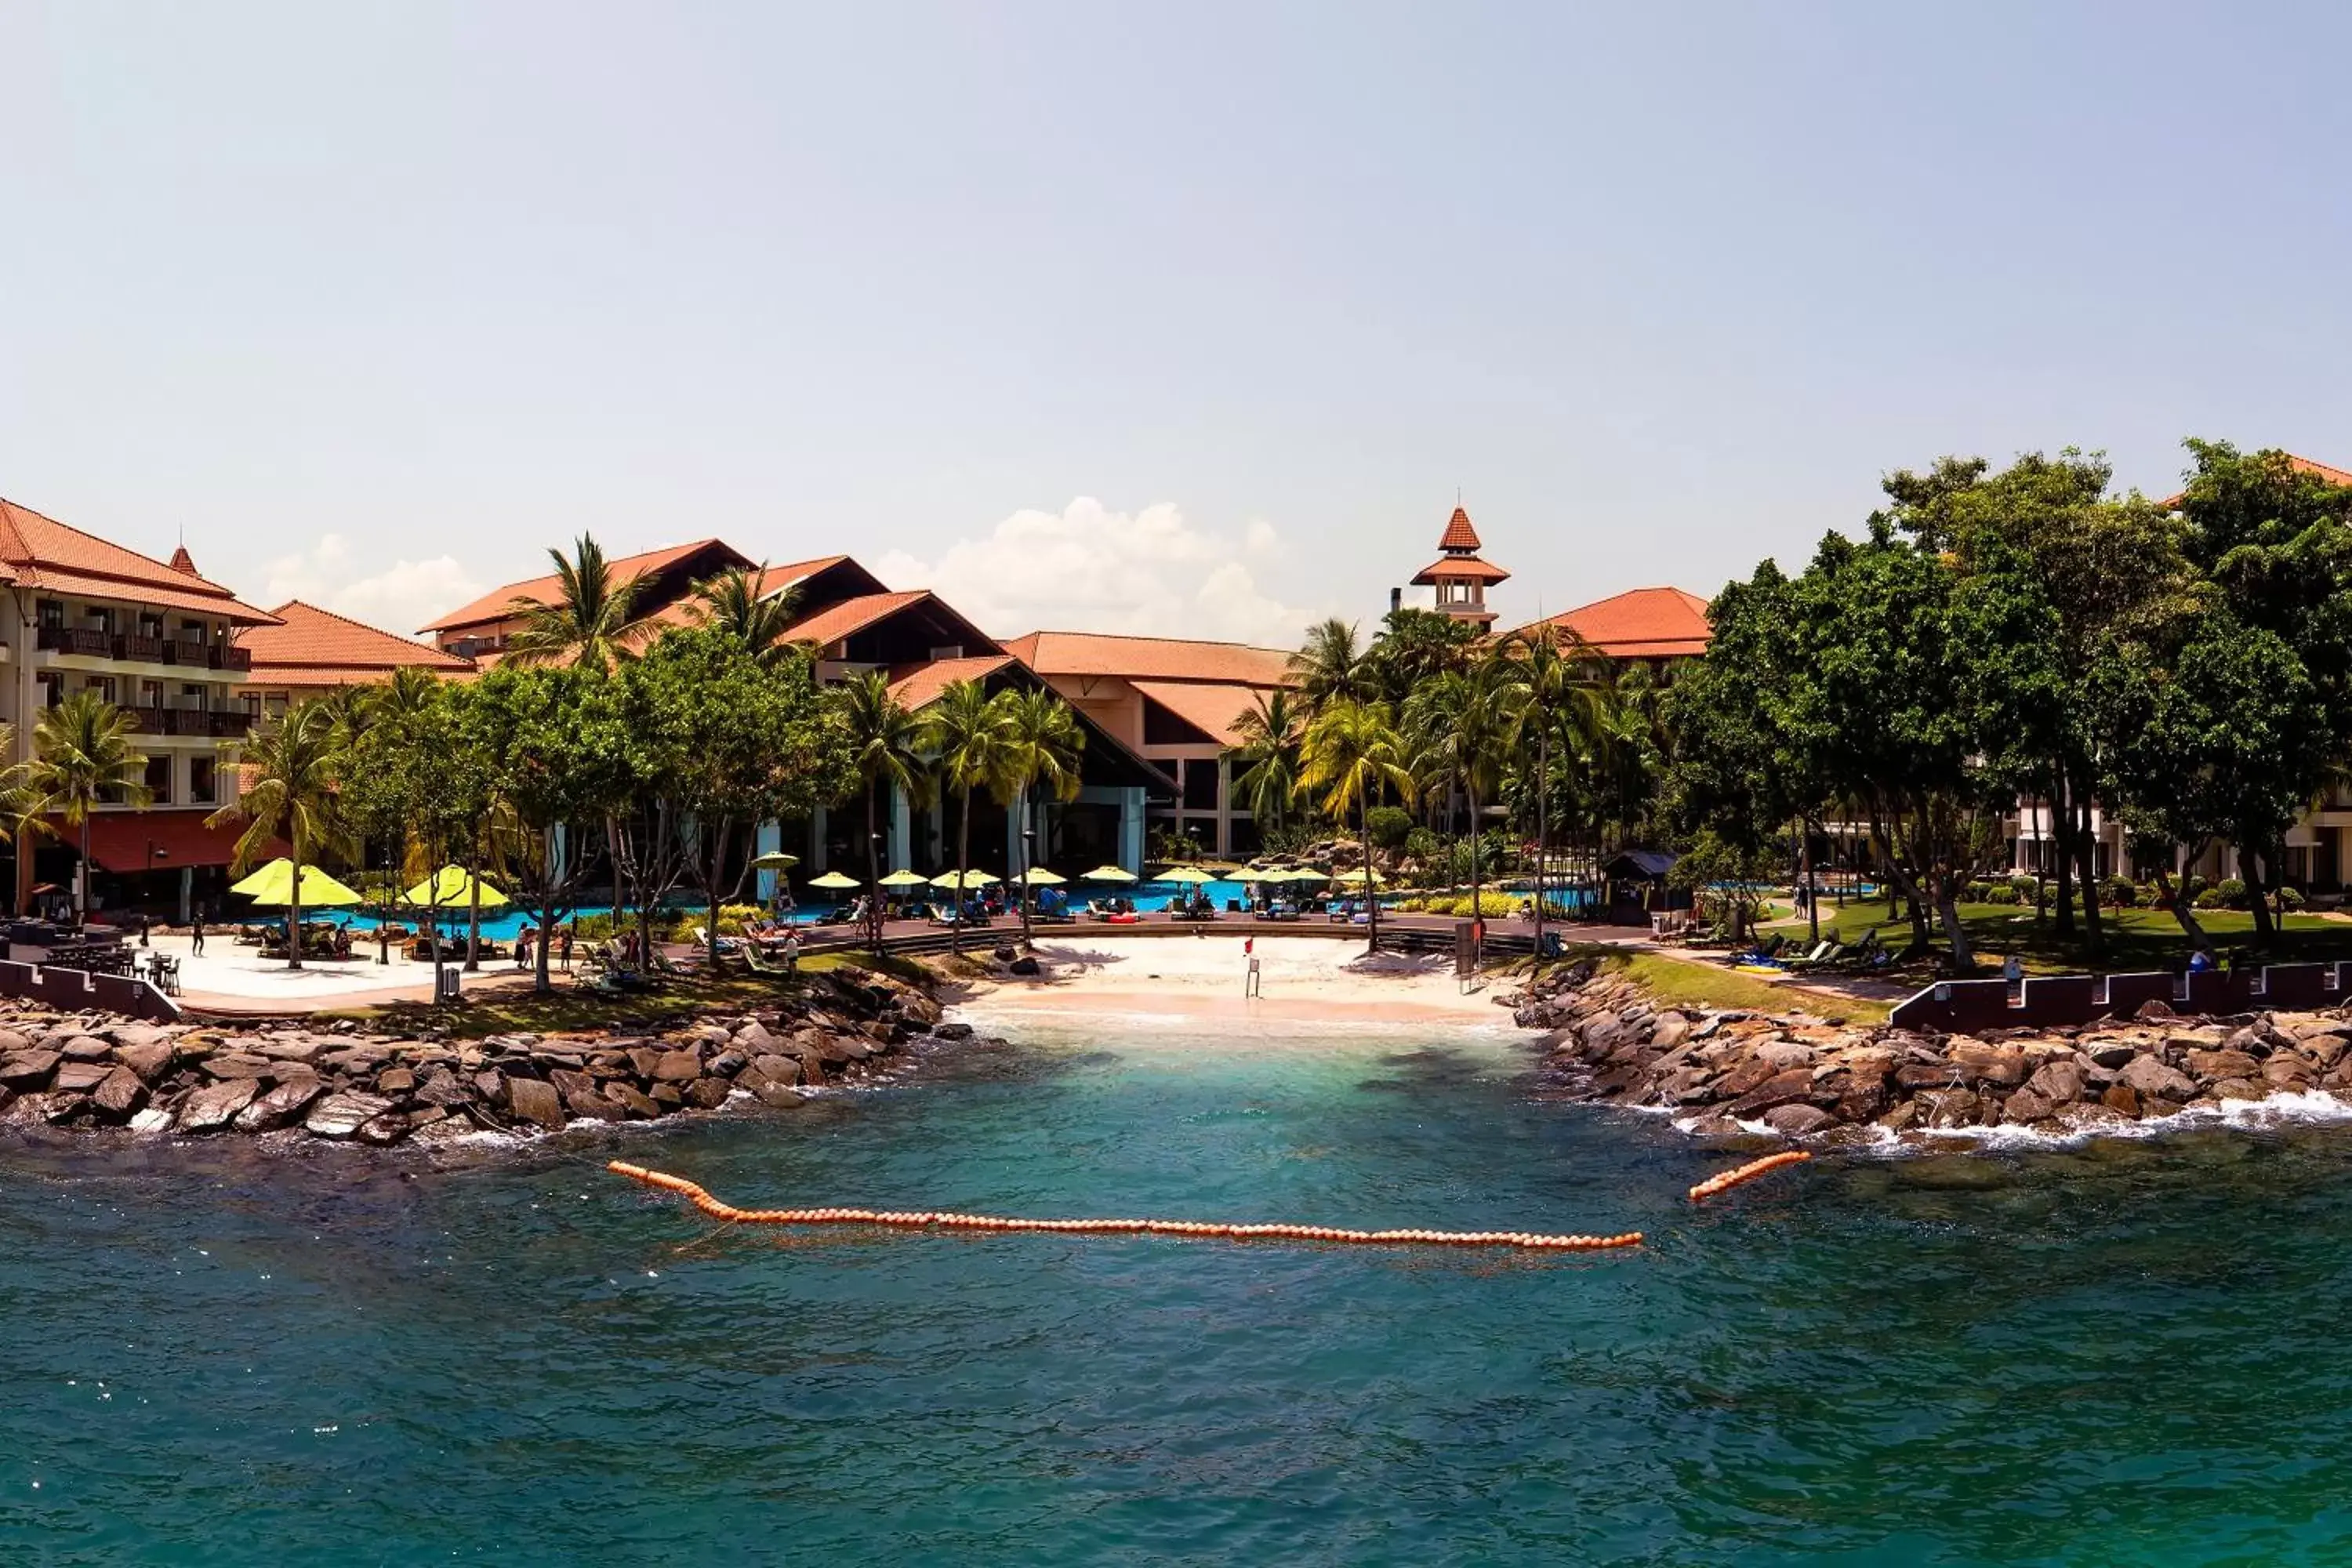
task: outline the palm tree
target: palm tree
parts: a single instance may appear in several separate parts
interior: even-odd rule
[[[593,537],[583,533],[575,542],[573,556],[568,559],[554,548],[549,551],[560,585],[559,597],[550,605],[518,597],[509,606],[509,613],[522,616],[525,624],[510,637],[504,657],[519,664],[549,663],[569,660],[604,671],[635,657],[635,648],[652,628],[651,619],[635,615],[635,603],[645,580],[642,575],[617,581]]]
[[[1305,645],[1289,658],[1289,668],[1311,711],[1338,700],[1368,700],[1373,697],[1373,671],[1367,653],[1359,644],[1357,625],[1332,616],[1310,628]]]
[[[883,671],[867,669],[828,692],[832,719],[848,738],[854,769],[864,784],[868,868],[868,915],[871,936],[877,952],[881,952],[882,929],[877,795],[885,784],[914,804],[927,804],[931,778],[922,757],[927,725],[898,701]]]
[[[1427,789],[1447,796],[1459,790],[1469,807],[1474,920],[1482,920],[1481,816],[1484,803],[1498,790],[1512,724],[1507,671],[1499,660],[1489,658],[1464,670],[1447,671],[1423,685],[1406,704],[1404,718],[1415,764]]]
[[[1297,752],[1300,721],[1296,704],[1287,689],[1257,694],[1254,705],[1236,717],[1232,727],[1239,741],[1234,758],[1244,767],[1233,782],[1260,828],[1270,819],[1277,831],[1283,826],[1285,810],[1297,793]]]
[[[800,596],[798,586],[787,585],[772,590],[764,590],[768,569],[764,562],[755,568],[734,566],[696,584],[694,591],[700,624],[721,630],[740,641],[757,661],[767,665],[791,646],[785,635],[795,618]]]
[[[239,747],[237,761],[249,775],[238,798],[206,819],[211,827],[242,820],[247,825],[235,847],[231,870],[239,874],[250,869],[273,840],[282,837],[289,843],[291,871],[288,923],[289,969],[301,968],[300,875],[320,851],[341,845],[342,837],[337,807],[337,786],[345,758],[332,709],[323,702],[302,702],[257,731]]]
[[[1076,797],[1080,788],[1080,760],[1085,742],[1085,732],[1068,704],[1049,689],[1006,690],[999,700],[1005,708],[1002,781],[1008,805],[1019,810],[1028,805],[1031,789],[1038,789],[1045,798],[1066,802]],[[1024,949],[1034,946],[1027,836],[1024,832],[1022,863],[1021,909]]]
[[[1569,752],[1589,752],[1601,727],[1608,691],[1606,668],[1593,649],[1574,633],[1549,622],[1539,622],[1504,648],[1510,661],[1507,700],[1511,711],[1512,748],[1522,754],[1530,737],[1536,744],[1536,869],[1534,880],[1534,940],[1538,963],[1543,953],[1549,842],[1552,741],[1563,724],[1583,743],[1568,746]]]
[[[87,913],[89,894],[90,821],[94,809],[103,802],[144,806],[151,797],[144,780],[149,758],[136,748],[131,717],[92,689],[84,689],[42,712],[34,728],[32,758],[14,770],[15,806],[19,830],[57,835],[50,819],[78,832],[77,919]]]
[[[373,689],[375,699],[375,718],[378,721],[408,719],[426,711],[442,700],[446,688],[442,679],[422,667],[404,666],[395,669],[390,681]]]
[[[1404,761],[1404,745],[1386,704],[1341,699],[1326,706],[1307,727],[1301,744],[1300,790],[1320,794],[1322,809],[1336,820],[1345,823],[1351,809],[1356,815],[1365,858],[1370,950],[1378,951],[1380,903],[1370,874],[1371,861],[1368,815],[1373,802],[1390,788],[1409,795],[1415,782]]]
[[[989,695],[978,680],[962,680],[949,684],[924,712],[926,748],[934,755],[944,784],[957,792],[960,803],[958,872],[950,951],[960,954],[970,867],[969,847],[971,794],[976,787],[997,785],[1003,778],[1007,738],[1007,711],[1005,703]]]

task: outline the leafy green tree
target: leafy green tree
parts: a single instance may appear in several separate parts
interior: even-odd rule
[[[882,928],[877,807],[879,793],[887,786],[916,805],[929,803],[931,781],[929,768],[923,754],[924,723],[894,697],[886,674],[865,670],[827,692],[832,718],[849,748],[850,763],[865,796],[869,931],[876,952],[881,952]]]
[[[1045,802],[1075,800],[1081,787],[1080,766],[1086,733],[1067,703],[1047,689],[1006,689],[998,700],[1004,704],[1004,733],[1000,778],[1006,804],[1018,810],[1032,804],[1033,791],[1040,826]],[[1024,948],[1034,946],[1033,893],[1024,881],[1028,868],[1024,835],[1020,901]]]
[[[604,673],[631,658],[654,627],[636,607],[644,582],[643,574],[620,580],[592,535],[579,536],[571,558],[551,548],[549,552],[561,590],[551,605],[518,597],[509,609],[525,622],[509,639],[502,663],[526,666],[570,662]]]
[[[1543,953],[1555,753],[1566,761],[1596,756],[1608,731],[1615,687],[1606,660],[1574,634],[1549,622],[1539,622],[1504,645],[1507,746],[1519,769],[1534,767],[1521,795],[1532,800],[1536,850],[1533,886],[1535,952]]]
[[[1483,870],[1480,847],[1484,827],[1483,806],[1498,791],[1514,727],[1512,673],[1506,662],[1489,657],[1464,669],[1444,671],[1424,680],[1402,709],[1412,767],[1424,795],[1445,799],[1458,792],[1467,803],[1470,826],[1470,874],[1474,919],[1483,918]]]
[[[1307,728],[1301,748],[1300,790],[1317,796],[1324,813],[1341,823],[1354,816],[1360,832],[1368,874],[1372,861],[1368,812],[1388,792],[1409,797],[1416,784],[1407,762],[1407,745],[1387,704],[1339,698],[1323,706]],[[1369,947],[1379,951],[1380,901],[1369,874],[1365,879],[1370,916]]]
[[[111,802],[143,806],[151,797],[144,781],[148,757],[137,749],[132,718],[93,690],[85,689],[42,711],[35,725],[31,758],[13,770],[12,787],[20,844],[32,835],[56,836],[58,825],[78,835],[76,917],[87,914],[89,892],[90,819],[97,805]]]
[[[1010,714],[1006,704],[991,697],[980,681],[963,680],[950,684],[924,711],[926,748],[934,757],[944,786],[953,791],[959,801],[958,878],[951,930],[951,951],[960,954],[966,899],[970,897],[970,829],[973,790],[996,786],[1004,776]]]
[[[1375,693],[1400,710],[1424,685],[1443,675],[1468,670],[1480,658],[1481,628],[1475,623],[1431,610],[1402,606],[1388,613],[1365,658]]]
[[[325,853],[341,850],[349,843],[340,813],[339,790],[351,745],[334,704],[304,701],[263,726],[236,748],[236,762],[247,776],[237,799],[210,816],[208,826],[240,822],[246,825],[235,848],[232,871],[241,874],[251,869],[276,838],[285,839],[292,869],[288,914],[288,968],[301,969],[300,872]]]

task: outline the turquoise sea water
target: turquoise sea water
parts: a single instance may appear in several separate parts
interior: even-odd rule
[[[2343,1350],[2352,1264],[2352,1132],[2310,1128],[1912,1163],[1821,1163],[1694,1212],[1682,1189],[1725,1164],[1648,1120],[1544,1100],[1515,1040],[1431,1042],[1407,1030],[1214,1039],[1149,1025],[1064,1026],[934,1064],[915,1080],[772,1119],[474,1152],[450,1169],[323,1150],[272,1158],[246,1146],[0,1145],[0,1563],[2312,1563],[2352,1561],[2352,1386]],[[823,1235],[720,1230],[597,1169],[613,1152],[693,1175],[731,1201],[1426,1226],[1649,1231],[1639,1253],[1548,1258],[1097,1237]]]

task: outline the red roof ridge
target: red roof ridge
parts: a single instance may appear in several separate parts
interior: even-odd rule
[[[0,513],[9,524],[5,536],[0,536],[0,549],[11,557],[10,565],[30,565],[37,573],[45,563],[79,575],[106,577],[131,584],[143,581],[111,564],[79,563],[62,560],[47,563],[18,525],[15,513],[88,542],[114,555],[125,556],[160,573],[173,573],[233,600],[235,592],[192,571],[177,572],[172,565],[58,520],[28,506],[0,496]],[[159,577],[152,584],[159,586],[179,586]]]
[[[541,595],[560,584],[560,575],[551,571],[499,585],[418,630],[424,633],[450,630],[509,617],[518,600],[541,605],[551,602]],[[714,536],[617,557],[607,557],[605,566],[609,579],[616,584],[623,583],[713,546],[734,550],[726,542]]]

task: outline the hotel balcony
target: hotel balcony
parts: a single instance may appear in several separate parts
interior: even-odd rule
[[[224,738],[241,738],[248,733],[253,722],[253,716],[242,710],[202,710],[184,709],[132,706],[125,709],[139,731],[154,735]]]
[[[213,643],[68,626],[42,626],[36,628],[36,646],[38,650],[66,655],[215,670],[243,671],[250,668],[252,660],[249,649]]]

